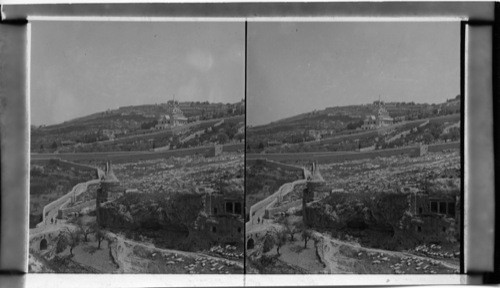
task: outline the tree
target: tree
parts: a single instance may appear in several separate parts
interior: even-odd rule
[[[75,224],[83,235],[84,237],[84,241],[87,242],[88,242],[88,235],[94,231],[93,226],[94,225],[88,225],[88,223],[85,223],[82,218],[79,218],[75,221],[71,221],[69,222]]]
[[[267,233],[264,238],[263,247],[263,252],[266,253],[270,251],[275,244],[275,240],[273,236],[271,234]]]
[[[235,136],[238,141],[240,142],[244,140],[245,136],[243,133],[237,133],[239,134],[235,134],[237,135]]]
[[[308,248],[307,247],[307,243],[312,236],[311,232],[308,230],[307,229],[303,229],[301,235],[301,236],[304,241],[304,249]]]
[[[67,245],[69,245],[69,242],[66,236],[66,234],[61,232],[57,237],[56,240],[55,252],[56,254],[60,253],[64,251]]]
[[[55,148],[56,150],[58,146],[56,142],[57,141],[53,141],[52,146],[51,144],[51,148],[55,150]]]
[[[222,132],[218,134],[217,139],[220,144],[224,144],[228,142],[229,138],[229,137],[226,133]]]
[[[263,142],[260,142],[258,146],[259,151],[260,150],[263,150],[264,149],[264,145]]]
[[[80,243],[80,237],[82,233],[78,228],[74,230],[72,230],[67,227],[64,228],[66,229],[62,230],[62,232],[63,235],[60,237],[65,237],[67,242],[66,242],[70,247],[70,252],[71,256],[74,256],[72,252],[75,247]]]
[[[433,140],[434,138],[431,133],[425,132],[422,136],[423,142],[426,144],[430,144]]]
[[[294,236],[298,231],[299,233],[299,227],[298,227],[287,217],[282,217],[278,219],[278,223],[282,224],[283,225],[285,229],[284,232],[290,236],[290,241],[293,242],[294,240]]]
[[[286,234],[284,231],[280,230],[275,232],[276,234],[276,244],[275,242],[277,249],[277,255],[280,256],[280,251],[279,251],[282,246],[286,243]]]
[[[97,249],[100,249],[101,243],[103,239],[104,241],[105,235],[106,234],[102,231],[97,223],[96,222],[94,227],[95,237],[98,242],[98,246]]]

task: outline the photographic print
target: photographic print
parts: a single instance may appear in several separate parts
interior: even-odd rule
[[[461,156],[462,126],[460,83],[460,22],[281,22],[248,22],[247,75],[246,188],[246,273],[275,274],[447,274],[460,272],[463,161]]]
[[[31,113],[29,217],[29,273],[105,273],[224,274],[243,273],[244,241],[244,157],[245,101],[244,97],[245,27],[243,22],[120,22],[36,21],[31,24]]]

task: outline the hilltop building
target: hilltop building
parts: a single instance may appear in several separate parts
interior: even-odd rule
[[[158,119],[158,123],[155,125],[154,129],[156,130],[167,129],[173,127],[182,126],[188,123],[188,118],[184,116],[183,112],[182,111],[179,107],[179,103],[178,102],[174,100],[172,105],[173,105],[172,109],[170,111],[169,115],[163,115]]]
[[[170,116],[168,115],[163,115],[158,119],[158,123],[155,125],[154,129],[158,130],[165,129],[169,128],[170,126]]]
[[[187,124],[188,120],[184,115],[182,111],[178,106],[178,103],[174,101],[170,116],[170,122],[171,126],[181,126]]]
[[[382,105],[380,101],[379,102],[379,107],[377,115],[370,115],[367,117],[365,119],[362,126],[361,125],[362,130],[370,130],[389,126],[393,124],[394,120],[389,114],[385,107]]]

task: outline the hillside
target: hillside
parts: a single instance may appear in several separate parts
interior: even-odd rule
[[[458,97],[439,104],[427,104],[396,102],[382,103],[388,113],[394,120],[394,124],[382,129],[363,130],[362,127],[364,119],[371,115],[377,115],[380,106],[378,100],[370,104],[333,107],[301,114],[264,125],[253,127],[248,127],[247,132],[246,148],[249,153],[261,152],[276,153],[322,151],[350,151],[375,145],[381,148],[393,148],[417,142],[435,143],[449,139],[455,141],[459,139],[461,101]],[[411,128],[419,127],[415,133],[407,133]],[[425,124],[426,120],[430,120],[430,125]],[[408,136],[407,140],[403,139]]]
[[[192,147],[204,142],[222,142],[239,141],[241,137],[235,138],[238,131],[243,126],[245,109],[244,102],[229,104],[201,102],[181,102],[177,104],[186,118],[188,123],[182,126],[160,130],[153,130],[160,116],[169,115],[174,106],[172,102],[161,104],[122,107],[78,118],[58,124],[49,126],[31,127],[31,152],[43,153],[50,152],[81,152],[114,151],[148,150],[165,146]],[[197,136],[192,136],[186,140],[185,138],[196,131]],[[201,141],[192,141],[188,143],[183,143],[199,137]],[[220,126],[213,128],[218,122]],[[223,123],[219,122],[224,119]]]

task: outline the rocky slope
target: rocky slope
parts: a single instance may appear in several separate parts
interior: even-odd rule
[[[307,223],[313,228],[330,232],[338,238],[353,237],[364,246],[393,250],[408,249],[424,243],[452,243],[456,242],[455,226],[454,219],[440,215],[428,213],[420,215],[414,214],[411,207],[412,195],[400,193],[379,193],[375,194],[363,193],[335,193],[322,201],[309,203],[306,212]],[[446,231],[444,231],[441,227],[446,227]]]
[[[137,237],[141,236],[152,238],[157,245],[173,248],[180,248],[189,249],[189,247],[176,247],[182,244],[189,246],[189,239],[194,238],[197,219],[203,217],[203,204],[201,195],[194,193],[185,193],[187,194],[175,193],[166,194],[160,193],[128,193],[115,201],[104,203],[100,208],[98,213],[100,222],[103,227],[119,231],[124,231],[132,237]]]

